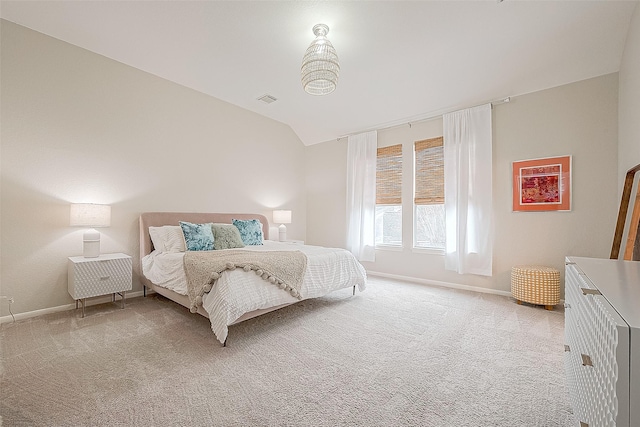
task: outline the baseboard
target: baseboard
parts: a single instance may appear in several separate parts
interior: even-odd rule
[[[16,321],[38,316],[69,310],[76,309],[75,303],[26,312],[14,314],[14,316],[9,315],[0,317],[0,324],[8,322]],[[103,304],[112,301],[111,295],[102,296],[93,298],[87,300],[85,307],[99,304]],[[134,292],[127,292],[126,297],[131,298],[143,296],[143,291],[138,291]]]
[[[448,282],[426,279],[422,279],[413,277],[397,275],[372,271],[367,271],[367,275],[393,279],[415,283],[464,290],[476,292],[492,294],[511,297],[511,292],[466,285]]]
[[[415,283],[463,290],[499,295],[508,297],[512,296],[510,292],[448,282],[426,279],[412,277],[372,271],[367,271],[367,275],[393,279]],[[14,316],[16,321],[42,315],[68,310],[75,309],[75,303],[71,304],[16,314]],[[97,297],[87,301],[87,306],[105,303],[111,301],[111,296],[107,296],[101,297]],[[143,296],[143,291],[126,293],[128,298]],[[11,315],[0,317],[0,324],[14,320]],[[147,294],[153,294],[153,291],[147,289]],[[563,300],[559,301],[562,305]]]

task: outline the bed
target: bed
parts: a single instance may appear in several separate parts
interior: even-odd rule
[[[145,293],[149,289],[209,319],[213,331],[220,343],[226,345],[229,326],[310,298],[317,298],[339,289],[350,288],[364,290],[366,286],[366,272],[352,254],[344,249],[313,246],[287,242],[277,242],[269,240],[269,223],[265,215],[257,214],[146,212],[139,217],[140,242],[141,278]],[[193,225],[215,224],[214,230],[236,231],[232,224],[249,224],[261,227],[261,235],[243,247],[231,247],[227,249],[194,251],[190,250],[189,229],[182,229],[187,235],[187,244],[177,236],[180,230],[177,226],[186,227],[180,222]],[[274,265],[264,263],[286,258],[304,265]],[[213,268],[209,263],[208,256],[224,261]],[[158,243],[159,249],[154,246],[154,239]],[[206,275],[205,283],[199,284]],[[245,240],[247,232],[240,237]],[[181,244],[181,250],[175,249]]]

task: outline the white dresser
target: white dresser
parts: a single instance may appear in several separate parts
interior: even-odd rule
[[[115,301],[115,294],[121,295],[121,304],[124,309],[126,291],[132,290],[132,261],[131,256],[120,253],[103,254],[98,257],[88,258],[81,256],[69,257],[68,268],[68,292],[76,302],[77,309],[79,299],[82,303],[82,317],[84,317],[85,299],[97,296],[112,294],[112,301]]]
[[[640,427],[640,262],[576,257],[567,257],[565,276],[565,366],[569,395],[576,419],[581,427]]]

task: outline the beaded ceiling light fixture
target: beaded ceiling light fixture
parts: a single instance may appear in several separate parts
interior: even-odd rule
[[[323,24],[318,24],[313,27],[313,33],[317,36],[307,49],[303,58],[301,70],[301,79],[304,90],[311,95],[325,95],[334,91],[337,85],[340,67],[336,50],[326,36],[329,31],[328,25]]]

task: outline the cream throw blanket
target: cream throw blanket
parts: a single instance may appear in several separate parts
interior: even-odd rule
[[[246,272],[253,271],[266,281],[283,289],[298,299],[303,299],[300,293],[307,263],[307,256],[299,251],[259,251],[226,250],[222,251],[186,251],[184,258],[184,266],[187,279],[187,289],[190,302],[190,311],[193,313],[197,312],[198,306],[202,305],[202,298],[205,293],[209,292],[223,271],[241,268]]]

